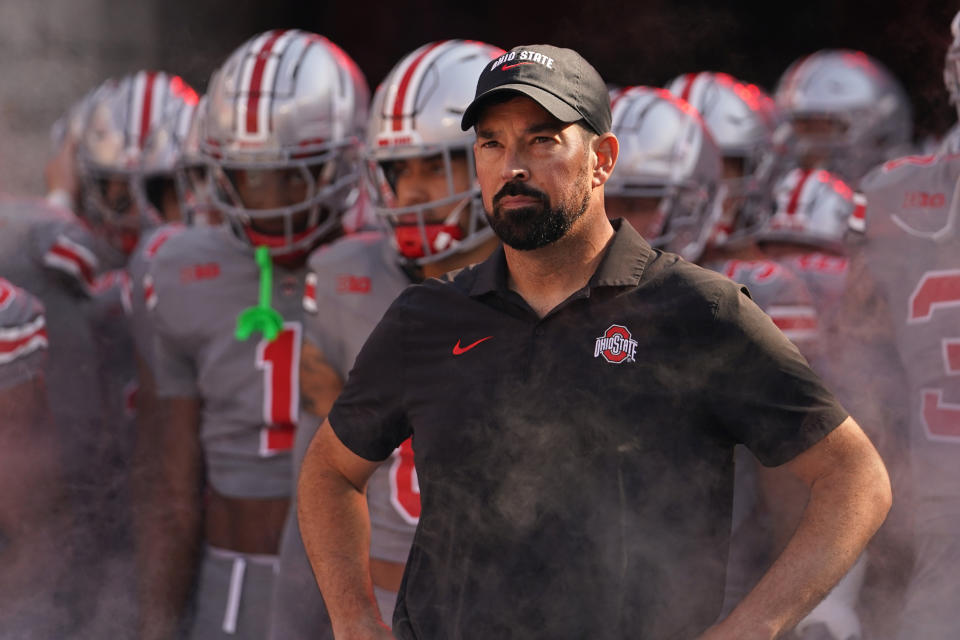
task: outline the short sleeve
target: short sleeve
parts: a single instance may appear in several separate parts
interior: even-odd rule
[[[849,415],[827,389],[796,348],[748,296],[738,290],[724,288],[715,306],[716,336],[709,389],[711,409],[728,432],[752,451],[764,465],[773,466],[785,463],[812,446],[840,424]]]
[[[39,252],[41,261],[44,267],[60,275],[84,295],[90,295],[95,287],[95,282],[100,269],[99,261],[93,249],[93,240],[86,231],[77,225],[69,223],[60,223],[46,227],[38,227],[38,234],[41,229],[43,234],[34,236],[35,250]],[[49,231],[54,232],[48,236]]]
[[[0,390],[11,389],[42,374],[46,356],[47,338],[44,309],[38,300],[23,290],[0,278]]]
[[[156,379],[157,395],[161,397],[195,397],[200,395],[197,380],[197,373],[193,360],[169,338],[159,334],[155,334],[153,344],[154,368],[153,373]]]
[[[403,402],[404,390],[403,323],[402,319],[406,296],[402,295],[393,303],[364,344],[350,373],[344,388],[330,412],[329,420],[334,431],[343,444],[359,456],[372,461],[385,460],[411,433]]]

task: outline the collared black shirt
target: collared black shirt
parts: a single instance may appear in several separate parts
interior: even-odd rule
[[[421,493],[422,512],[395,615],[395,631],[400,638],[692,638],[714,621],[720,610],[730,525],[734,444],[745,443],[764,464],[777,465],[804,451],[847,417],[793,346],[738,286],[725,278],[650,247],[628,224],[618,224],[614,237],[590,283],[541,319],[508,285],[503,250],[447,281],[434,280],[407,289],[392,306],[365,345],[329,418],[343,444],[366,459],[383,460],[412,433]]]

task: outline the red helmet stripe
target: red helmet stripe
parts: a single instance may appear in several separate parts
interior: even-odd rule
[[[4,308],[8,304],[12,301],[15,296],[15,290],[12,284],[0,277],[0,309]]]
[[[157,72],[153,71],[147,71],[146,74],[141,112],[141,116],[138,147],[143,148],[150,131],[152,112],[153,93]]]
[[[439,46],[446,43],[448,41],[439,41],[430,44],[415,58],[407,68],[402,77],[398,87],[392,111],[392,129],[399,132],[402,128],[403,108],[409,86],[415,72],[423,60],[428,54]]]
[[[629,94],[634,87],[632,86],[626,86],[617,92],[611,102],[611,112],[612,114],[616,106],[621,100],[624,97]]]
[[[247,92],[248,96],[246,116],[246,132],[254,134],[258,132],[258,118],[261,89],[264,73],[272,49],[276,42],[287,32],[284,28],[273,32],[264,43],[258,53],[252,73],[249,87]]]
[[[795,214],[797,211],[803,189],[808,179],[813,172],[812,168],[811,169],[802,170],[801,174],[793,191],[789,202],[786,211],[787,214]]]
[[[690,102],[690,95],[692,91],[696,78],[700,75],[699,72],[685,74],[685,85],[681,93],[680,97],[685,101]]]

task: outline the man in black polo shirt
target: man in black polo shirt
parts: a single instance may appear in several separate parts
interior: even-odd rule
[[[604,82],[592,67],[573,51],[538,45],[516,48],[486,66],[462,124],[477,130],[476,166],[489,221],[506,246],[489,259],[452,277],[409,288],[392,305],[361,351],[345,388],[307,453],[300,479],[301,530],[338,638],[392,638],[378,617],[369,576],[367,515],[362,488],[375,467],[412,433],[423,508],[393,620],[397,638],[771,638],[789,628],[817,603],[853,562],[888,510],[891,495],[885,469],[871,444],[766,316],[731,281],[650,247],[627,223],[606,221],[602,186],[613,170],[618,154]],[[733,446],[742,441],[767,465],[785,465],[812,488],[803,520],[789,546],[753,592],[722,622],[714,624],[720,609],[730,524]]]

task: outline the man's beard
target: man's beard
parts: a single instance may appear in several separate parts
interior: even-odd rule
[[[588,188],[583,188],[583,196],[578,202],[574,202],[575,195],[553,208],[548,195],[521,182],[513,181],[508,183],[493,197],[492,204],[493,213],[486,214],[489,224],[499,238],[507,245],[516,250],[525,251],[537,249],[552,244],[567,234],[573,225],[585,212],[589,203],[590,193]],[[527,196],[539,200],[536,204],[504,212],[499,205],[503,197],[518,195]],[[581,187],[586,181],[586,172],[579,178],[576,186]]]

